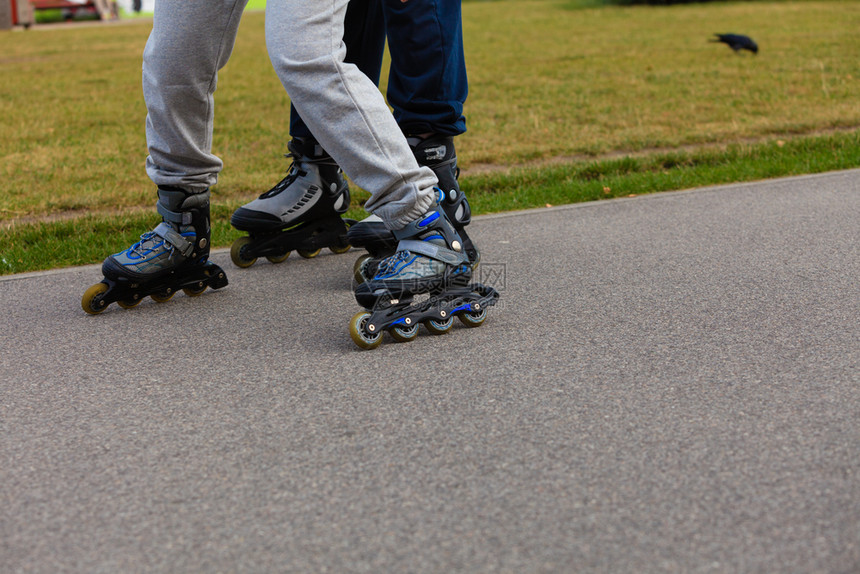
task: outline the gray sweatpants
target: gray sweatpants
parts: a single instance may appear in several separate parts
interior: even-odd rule
[[[343,22],[348,0],[268,0],[266,11],[266,40],[273,67],[295,106],[319,142],[357,184],[372,194],[365,208],[381,217],[390,229],[400,228],[424,214],[434,202],[435,174],[428,168],[419,166],[377,87],[355,65],[344,63]],[[149,153],[146,164],[147,173],[157,185],[179,186],[192,191],[202,191],[215,184],[223,163],[212,152],[214,101],[218,72],[230,57],[246,0],[156,0],[153,27],[144,52],[143,89],[148,112],[146,126]]]

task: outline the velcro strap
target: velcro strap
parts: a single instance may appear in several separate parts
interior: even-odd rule
[[[161,222],[154,230],[155,233],[177,249],[179,250],[184,257],[188,257],[192,252],[194,248],[194,244],[190,242],[178,232],[165,222]]]
[[[156,204],[158,213],[167,221],[180,225],[192,225],[192,212],[175,212],[170,210],[160,202]]]
[[[398,251],[402,251],[407,250],[415,254],[419,254],[452,265],[457,265],[465,261],[465,255],[463,254],[427,241],[423,241],[403,239],[398,244]]]

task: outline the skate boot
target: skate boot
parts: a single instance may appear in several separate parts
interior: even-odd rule
[[[121,308],[136,307],[147,295],[158,302],[166,302],[180,289],[190,296],[200,295],[208,286],[217,289],[228,285],[226,275],[221,268],[208,260],[210,248],[209,191],[193,194],[177,188],[158,188],[157,210],[164,220],[155,229],[142,235],[139,241],[124,251],[109,256],[102,264],[103,281],[90,287],[82,297],[82,309],[91,315],[101,313],[110,303],[117,302]]]
[[[349,187],[338,165],[314,140],[294,138],[289,144],[288,157],[294,159],[287,175],[276,185],[253,201],[237,209],[231,217],[231,223],[237,230],[246,231],[249,235],[236,240],[231,247],[231,260],[239,267],[249,267],[262,255],[273,263],[283,262],[294,249],[304,258],[316,257],[325,246],[335,253],[343,253],[351,249],[347,239],[347,229],[355,220],[345,220],[341,216],[349,207],[350,200]]]
[[[438,187],[445,193],[441,205],[462,240],[464,250],[473,269],[478,266],[481,256],[464,229],[471,222],[471,212],[467,199],[460,189],[458,182],[459,172],[453,139],[449,136],[432,136],[426,139],[414,138],[407,138],[419,165],[430,167],[436,175],[439,182]],[[387,230],[380,218],[372,215],[351,227],[348,234],[349,241],[352,246],[366,249],[368,253],[360,257],[354,265],[354,278],[359,283],[364,282],[374,275],[376,267],[381,259],[394,253],[397,247],[397,241],[391,231]]]
[[[422,218],[393,233],[398,242],[397,251],[379,263],[375,275],[369,280],[357,286],[355,292],[356,301],[367,310],[353,316],[349,326],[350,336],[359,347],[369,350],[380,345],[384,331],[388,331],[395,340],[402,342],[415,339],[420,323],[432,334],[442,334],[451,329],[455,315],[465,326],[479,327],[486,318],[487,308],[495,303],[500,295],[494,289],[478,284],[471,284],[472,267],[464,250],[461,238],[452,225],[441,205],[437,205]],[[445,193],[438,189],[440,203]],[[416,296],[428,295],[417,301]]]

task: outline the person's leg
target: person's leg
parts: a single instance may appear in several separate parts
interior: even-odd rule
[[[471,214],[468,204],[463,197],[457,181],[459,173],[454,145],[454,137],[467,131],[463,109],[468,93],[468,85],[462,31],[461,0],[428,0],[420,2],[402,2],[398,0],[382,0],[392,62],[387,95],[398,124],[407,136],[419,163],[433,169],[446,196],[443,205],[458,231],[470,222]],[[478,254],[469,254],[473,260]]]
[[[270,189],[252,201],[238,208],[231,218],[231,224],[237,229],[248,232],[248,236],[237,239],[231,251],[233,261],[237,266],[246,267],[252,265],[258,257],[264,256],[273,262],[281,262],[294,250],[304,257],[315,256],[323,246],[340,253],[349,249],[345,225],[340,216],[348,209],[350,200],[349,187],[338,165],[316,140],[298,112],[291,106],[289,157],[292,163],[286,176]],[[376,84],[379,80],[385,41],[385,33],[380,0],[351,0],[346,11],[344,41],[347,50],[345,61],[353,63]]]
[[[267,4],[267,43],[273,65],[297,109],[321,145],[358,185],[373,194],[365,206],[369,211],[377,213],[391,229],[401,228],[424,214],[436,198],[433,188],[437,181],[431,169],[419,167],[406,141],[376,85],[355,66],[344,61],[346,50],[343,40],[343,20],[348,0],[326,0],[320,1],[290,0]]]
[[[345,62],[355,64],[374,84],[378,85],[380,77],[386,36],[381,0],[350,0],[345,16],[343,41],[346,47]],[[295,138],[314,138],[309,129],[291,104],[290,121],[290,135]]]
[[[229,59],[246,0],[191,2],[184,0],[160,0],[156,6],[152,30],[144,50],[143,89],[147,109],[146,132],[149,155],[146,161],[146,172],[157,186],[157,210],[163,221],[128,249],[110,256],[103,263],[104,289],[96,285],[85,294],[82,304],[86,312],[99,313],[113,300],[129,307],[148,295],[166,301],[179,287],[195,295],[209,286],[221,287],[227,284],[223,271],[207,261],[210,248],[209,187],[216,183],[223,162],[211,152],[214,112],[214,96],[218,72]]]
[[[461,0],[426,0],[420,1],[382,0],[391,59],[387,96],[398,124],[407,136],[434,134],[445,136],[456,136],[466,131],[466,121],[463,115],[463,106],[468,93],[468,86],[462,34]]]
[[[153,27],[144,51],[143,66],[143,89],[147,110],[146,131],[149,154],[146,161],[146,171],[158,188],[158,210],[165,220],[145,242],[160,246],[141,262],[131,250],[110,258],[107,265],[117,272],[124,270],[131,273],[163,273],[198,253],[208,255],[209,227],[209,187],[215,184],[223,164],[211,151],[214,119],[214,93],[217,86],[218,72],[227,62],[231,54],[243,10],[247,0],[227,0],[200,2],[181,0],[160,0],[155,9]],[[196,250],[189,249],[186,240],[196,244]],[[164,233],[169,228],[181,235]],[[186,212],[193,212],[195,217],[189,217]]]
[[[397,252],[381,263],[376,277],[355,289],[356,300],[367,309],[354,317],[350,325],[351,336],[358,345],[367,348],[379,345],[382,330],[390,330],[394,336],[406,340],[417,335],[418,322],[433,322],[434,332],[443,332],[450,327],[449,317],[459,314],[475,325],[483,321],[484,306],[494,303],[498,295],[483,288],[478,292],[470,287],[471,270],[459,236],[439,204],[441,192],[433,187],[438,181],[430,168],[420,167],[376,86],[354,66],[344,62],[343,21],[346,0],[291,0],[267,4],[267,42],[274,67],[297,109],[321,144],[357,183],[373,195],[365,207],[380,216],[399,242]],[[431,294],[416,310],[411,305],[415,295]],[[298,40],[287,47],[282,40],[290,37]]]
[[[204,2],[190,2],[186,0],[159,0],[155,9],[152,30],[144,51],[143,74],[143,90],[147,108],[146,131],[149,154],[146,163],[147,173],[156,185],[181,187],[192,192],[202,192],[216,183],[223,164],[211,151],[214,115],[214,93],[217,85],[218,71],[227,63],[232,51],[241,16],[247,0],[208,0]]]
[[[387,97],[400,127],[408,139],[419,165],[430,167],[438,178],[440,188],[445,192],[442,205],[463,240],[471,262],[477,266],[479,254],[464,228],[471,220],[470,206],[458,184],[459,171],[453,137],[466,131],[466,124],[463,109],[468,91],[462,32],[460,0],[436,0],[402,2],[398,0],[382,0],[391,61]],[[355,278],[361,282],[371,277],[380,258],[394,252],[397,242],[377,217],[372,216],[349,228],[349,240],[353,246],[366,248],[370,254],[355,263]]]

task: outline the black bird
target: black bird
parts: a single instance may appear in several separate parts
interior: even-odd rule
[[[743,49],[751,52],[756,55],[758,51],[758,45],[750,38],[748,36],[736,34],[715,34],[716,38],[709,41],[714,42],[721,42],[726,44],[733,49],[736,53]]]

